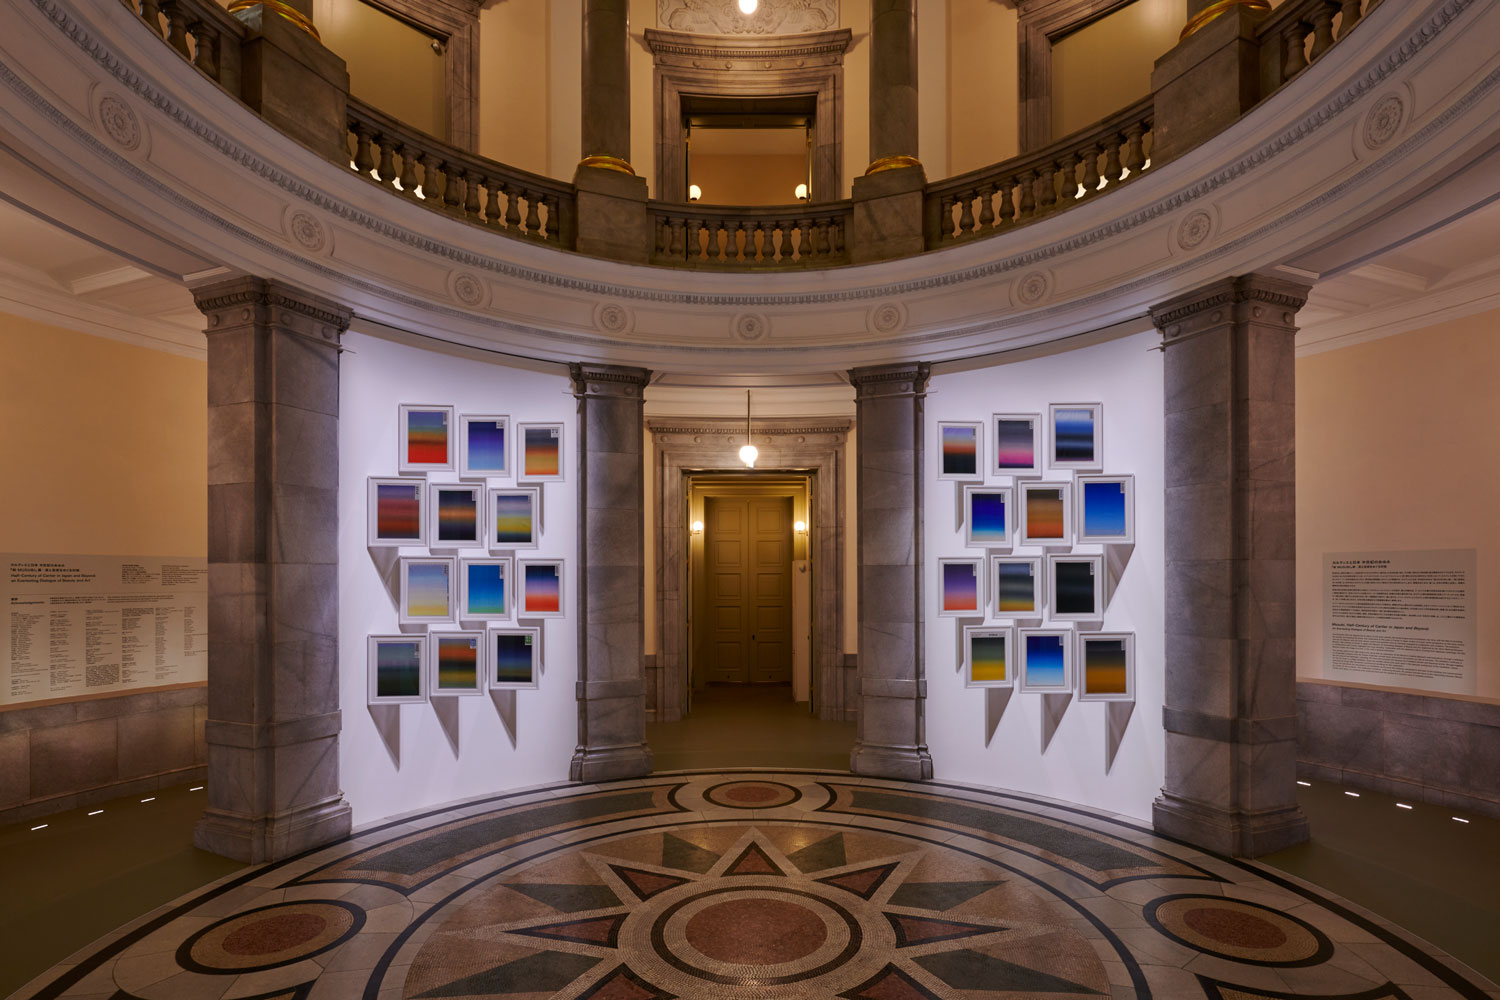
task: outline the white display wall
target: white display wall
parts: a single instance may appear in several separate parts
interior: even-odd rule
[[[576,406],[567,377],[554,366],[539,369],[507,367],[478,352],[395,341],[351,330],[345,337],[340,370],[339,630],[340,690],[343,724],[339,745],[341,784],[356,826],[433,805],[512,788],[564,780],[577,739],[577,433]],[[519,422],[563,423],[563,481],[541,483],[542,531],[537,548],[516,553],[521,559],[563,559],[564,617],[518,623],[543,628],[541,673],[537,690],[491,691],[476,697],[433,697],[421,704],[367,704],[367,636],[426,633],[430,629],[462,626],[403,626],[398,623],[399,556],[426,555],[427,547],[373,548],[367,547],[367,478],[398,476],[398,407],[404,403],[454,407],[456,414],[508,414],[512,433]],[[426,473],[428,483],[458,483],[456,471]],[[516,486],[514,451],[512,477],[489,481],[492,486]]]
[[[1001,787],[1081,803],[1145,820],[1163,783],[1164,598],[1163,365],[1158,333],[1147,331],[1061,353],[978,370],[933,375],[926,400],[926,466],[924,584],[927,694],[926,733],[938,779]],[[1049,549],[1016,544],[1005,554],[1045,557],[1046,552],[1105,555],[1106,577],[1117,577],[1101,621],[1081,626],[1087,631],[1135,633],[1135,694],[1132,702],[1080,702],[1078,694],[1036,694],[1013,688],[966,688],[962,662],[962,627],[981,623],[978,618],[939,617],[939,559],[988,557],[986,550],[966,547],[961,518],[964,482],[941,480],[937,424],[942,421],[989,422],[994,413],[1039,413],[1043,419],[1042,450],[1048,452],[1048,404],[1102,403],[1102,473],[1134,476],[1134,545],[1081,544]],[[1013,479],[989,471],[990,435],[986,435],[980,468],[983,482],[991,486],[1013,485]],[[1024,479],[1071,483],[1077,474],[1044,463],[1040,473]],[[1048,621],[1027,623],[1078,630],[1080,624]],[[990,603],[984,624],[1003,626]]]

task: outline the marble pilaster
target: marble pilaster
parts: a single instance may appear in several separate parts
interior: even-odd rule
[[[1156,830],[1227,855],[1259,856],[1307,839],[1307,822],[1296,802],[1294,343],[1296,313],[1306,299],[1308,287],[1272,277],[1253,275],[1220,281],[1152,308],[1150,315],[1163,336],[1166,392],[1165,432],[1166,584],[1165,786],[1153,807]]]
[[[856,393],[857,456],[856,460],[859,633],[857,734],[850,769],[859,774],[914,780],[932,778],[932,761],[925,739],[925,685],[922,591],[923,460],[925,395],[930,368],[925,362],[858,368],[848,372]]]
[[[280,859],[340,838],[350,830],[350,810],[340,790],[337,749],[339,732],[337,499],[340,342],[353,314],[347,308],[284,285],[255,278],[239,278],[196,289],[194,299],[207,318],[208,377],[209,627],[208,705],[206,723],[208,807],[194,834],[198,847],[251,863]]]

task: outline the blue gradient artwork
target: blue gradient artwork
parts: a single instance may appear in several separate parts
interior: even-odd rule
[[[506,615],[505,579],[502,564],[478,562],[466,565],[467,601],[466,613],[472,615]]]
[[[1083,533],[1085,537],[1119,537],[1126,535],[1126,505],[1124,484],[1119,482],[1085,482],[1083,486]]]
[[[1054,411],[1054,461],[1059,463],[1078,464],[1095,462],[1095,416],[1093,410],[1085,408],[1059,408]]]
[[[1006,495],[999,492],[976,492],[970,493],[971,538],[975,544],[990,544],[1003,545],[1008,543],[1006,508]]]
[[[507,471],[506,458],[506,426],[503,421],[485,420],[470,420],[467,425],[467,457],[468,467],[471,471],[502,475]]]
[[[1025,681],[1027,685],[1062,688],[1066,683],[1064,644],[1067,638],[1062,635],[1026,635],[1025,640]]]

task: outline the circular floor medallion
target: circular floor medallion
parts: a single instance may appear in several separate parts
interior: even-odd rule
[[[244,912],[214,923],[188,938],[178,949],[177,960],[184,969],[206,974],[237,974],[267,970],[300,961],[334,947],[358,932],[365,920],[364,911],[350,904],[334,900],[312,900],[275,904]]]
[[[1314,965],[1326,961],[1333,953],[1333,944],[1323,933],[1305,922],[1260,904],[1211,895],[1186,894],[1163,897],[1150,903],[1143,910],[1144,918],[1158,931],[1175,941],[1197,951],[1238,962],[1263,966],[1294,967]]]
[[[800,790],[790,785],[774,782],[757,780],[729,782],[714,785],[704,790],[703,797],[712,804],[733,809],[768,809],[792,804],[801,798]]]

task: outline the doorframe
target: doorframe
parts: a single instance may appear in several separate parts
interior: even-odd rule
[[[647,418],[645,427],[652,436],[652,528],[655,536],[656,662],[647,666],[646,707],[648,721],[678,721],[687,707],[688,602],[689,598],[687,542],[690,532],[687,480],[688,474],[743,471],[733,440],[744,435],[744,423],[737,419]],[[855,670],[846,666],[843,652],[846,458],[846,442],[854,421],[847,419],[769,418],[755,422],[754,437],[761,454],[760,463],[765,470],[810,475],[810,552],[815,574],[812,614],[813,713],[822,720],[853,720],[857,702]]]

